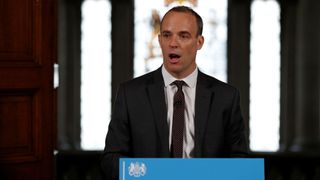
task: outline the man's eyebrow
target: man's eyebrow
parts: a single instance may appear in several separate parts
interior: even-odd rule
[[[160,33],[171,33],[171,31],[165,30],[164,30]]]
[[[188,31],[180,31],[179,34],[186,34],[190,35],[192,34]]]

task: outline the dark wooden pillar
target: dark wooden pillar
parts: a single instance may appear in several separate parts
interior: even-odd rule
[[[250,99],[249,87],[250,73],[249,75],[250,55],[250,6],[251,0],[229,0],[228,5],[228,47],[227,51],[228,63],[228,82],[238,88],[240,92],[241,96],[241,103],[242,113],[247,126],[249,128],[249,97]]]
[[[294,136],[294,132],[296,125],[294,122],[295,117],[294,113],[296,100],[295,99],[296,90],[295,87],[295,73],[296,55],[295,53],[297,49],[296,46],[296,39],[297,5],[297,0],[280,0],[281,10],[281,99],[280,122],[280,151],[288,151],[293,142]]]
[[[292,151],[305,152],[319,152],[320,148],[320,98],[320,49],[319,51],[320,43],[320,22],[319,17],[320,1],[312,0],[300,0],[297,12],[297,44],[295,71],[296,69],[296,80],[295,89],[296,93],[295,116],[295,125],[294,140],[291,149]]]
[[[111,19],[112,25],[112,103],[114,101],[119,84],[122,82],[132,78],[133,76],[133,68],[134,48],[133,46],[134,42],[134,0],[111,0],[112,8],[112,21]]]
[[[80,98],[81,90],[80,92],[81,80],[81,10],[82,0],[59,0],[59,16],[58,23],[59,21],[58,38],[58,60],[60,72],[59,77],[60,84],[58,90],[58,149],[61,150],[80,149]]]

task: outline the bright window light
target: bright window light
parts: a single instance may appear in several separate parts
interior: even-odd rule
[[[252,4],[251,27],[251,36],[250,75],[250,147],[252,151],[277,151],[279,148],[279,133],[280,111],[280,8],[278,2],[275,0],[254,0]]]
[[[82,5],[82,31],[81,52],[82,50],[81,59],[81,147],[85,150],[103,150],[105,143],[105,138],[110,120],[111,102],[111,40],[110,36],[111,30],[111,9],[109,0],[85,0]]]

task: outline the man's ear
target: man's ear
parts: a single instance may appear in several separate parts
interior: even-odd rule
[[[197,48],[199,51],[202,47],[204,43],[204,38],[201,34],[200,36],[199,34],[198,38],[197,42],[198,40],[197,44]]]

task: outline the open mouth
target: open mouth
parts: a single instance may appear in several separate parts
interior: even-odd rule
[[[178,61],[181,56],[177,54],[172,53],[168,55],[170,56],[169,57],[171,61],[176,62]]]

